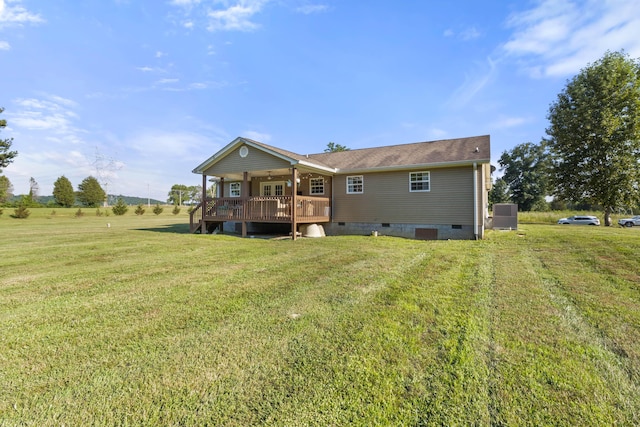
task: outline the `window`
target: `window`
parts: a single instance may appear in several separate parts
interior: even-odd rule
[[[311,178],[310,181],[310,194],[323,195],[324,193],[324,178]]]
[[[280,196],[284,195],[284,184],[276,184],[274,185],[275,189],[275,194],[276,196]]]
[[[241,193],[241,183],[237,182],[232,182],[234,183],[230,183],[230,197],[240,197]]]
[[[361,194],[364,192],[363,187],[363,175],[357,176],[347,176],[347,194]]]
[[[410,192],[426,192],[430,191],[430,172],[426,171],[421,172],[410,172],[409,189]]]

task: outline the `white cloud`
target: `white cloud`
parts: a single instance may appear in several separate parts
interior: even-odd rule
[[[461,107],[467,105],[475,95],[481,91],[485,86],[492,82],[497,70],[497,62],[488,57],[486,63],[482,63],[477,65],[475,70],[471,70],[471,73],[466,74],[464,83],[456,89],[447,103],[451,106],[455,108]]]
[[[601,57],[606,50],[619,50],[623,49],[633,57],[640,57],[640,39],[637,35],[640,27],[640,1],[611,1],[577,0],[560,2],[553,0],[545,0],[537,3],[534,8],[511,15],[507,22],[507,26],[513,29],[513,36],[501,47],[505,54],[519,59],[532,77],[562,77],[577,73],[582,68]]]
[[[527,123],[528,119],[521,117],[513,117],[501,116],[494,122],[489,126],[493,129],[503,129],[517,127]]]
[[[156,58],[161,58],[168,55],[167,53],[161,51],[157,51],[155,55]]]
[[[74,101],[54,95],[45,94],[43,99],[30,98],[13,100],[18,108],[17,112],[13,114],[11,122],[16,132],[21,134],[24,129],[29,134],[37,134],[37,132],[45,132],[39,138],[54,142],[58,142],[66,144],[83,144],[85,131],[77,127],[75,123],[79,117],[77,113],[73,110],[77,105]]]
[[[330,8],[326,5],[322,4],[311,4],[309,5],[301,6],[296,9],[297,12],[308,15],[308,14],[319,13],[327,11]]]
[[[482,35],[480,31],[474,26],[470,27],[457,32],[452,29],[448,29],[443,32],[443,36],[448,38],[452,37],[456,37],[464,41],[472,40],[478,38]]]
[[[0,28],[7,26],[20,26],[27,23],[34,24],[38,24],[44,22],[44,20],[40,15],[32,13],[18,3],[20,1],[12,0],[0,0]]]
[[[258,132],[256,131],[248,130],[243,132],[241,136],[261,142],[265,143],[269,143],[271,139],[272,138],[270,134]]]
[[[207,28],[210,31],[248,31],[252,31],[260,26],[250,20],[261,11],[267,0],[239,0],[232,5],[220,9],[210,10],[207,14],[209,21]],[[228,4],[225,1],[225,6]]]
[[[10,44],[8,42],[0,40],[0,50],[10,50],[11,48]]]

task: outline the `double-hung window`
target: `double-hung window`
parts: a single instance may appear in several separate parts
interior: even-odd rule
[[[362,194],[364,191],[364,183],[362,174],[357,176],[347,176],[347,194]]]
[[[422,171],[420,172],[411,172],[409,178],[409,192],[426,192],[430,191],[430,172],[426,171]]]
[[[241,195],[241,183],[239,182],[232,182],[229,187],[230,191],[230,197],[240,197]]]
[[[310,178],[310,194],[315,195],[323,195],[324,193],[324,178]]]

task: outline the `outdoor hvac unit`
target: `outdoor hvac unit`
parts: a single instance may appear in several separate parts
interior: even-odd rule
[[[493,204],[493,229],[506,229],[517,230],[517,220],[518,204]]]

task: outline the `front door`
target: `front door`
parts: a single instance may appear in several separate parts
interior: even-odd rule
[[[260,196],[284,196],[284,189],[285,183],[281,181],[277,181],[273,182],[268,181],[266,182],[260,182]]]

